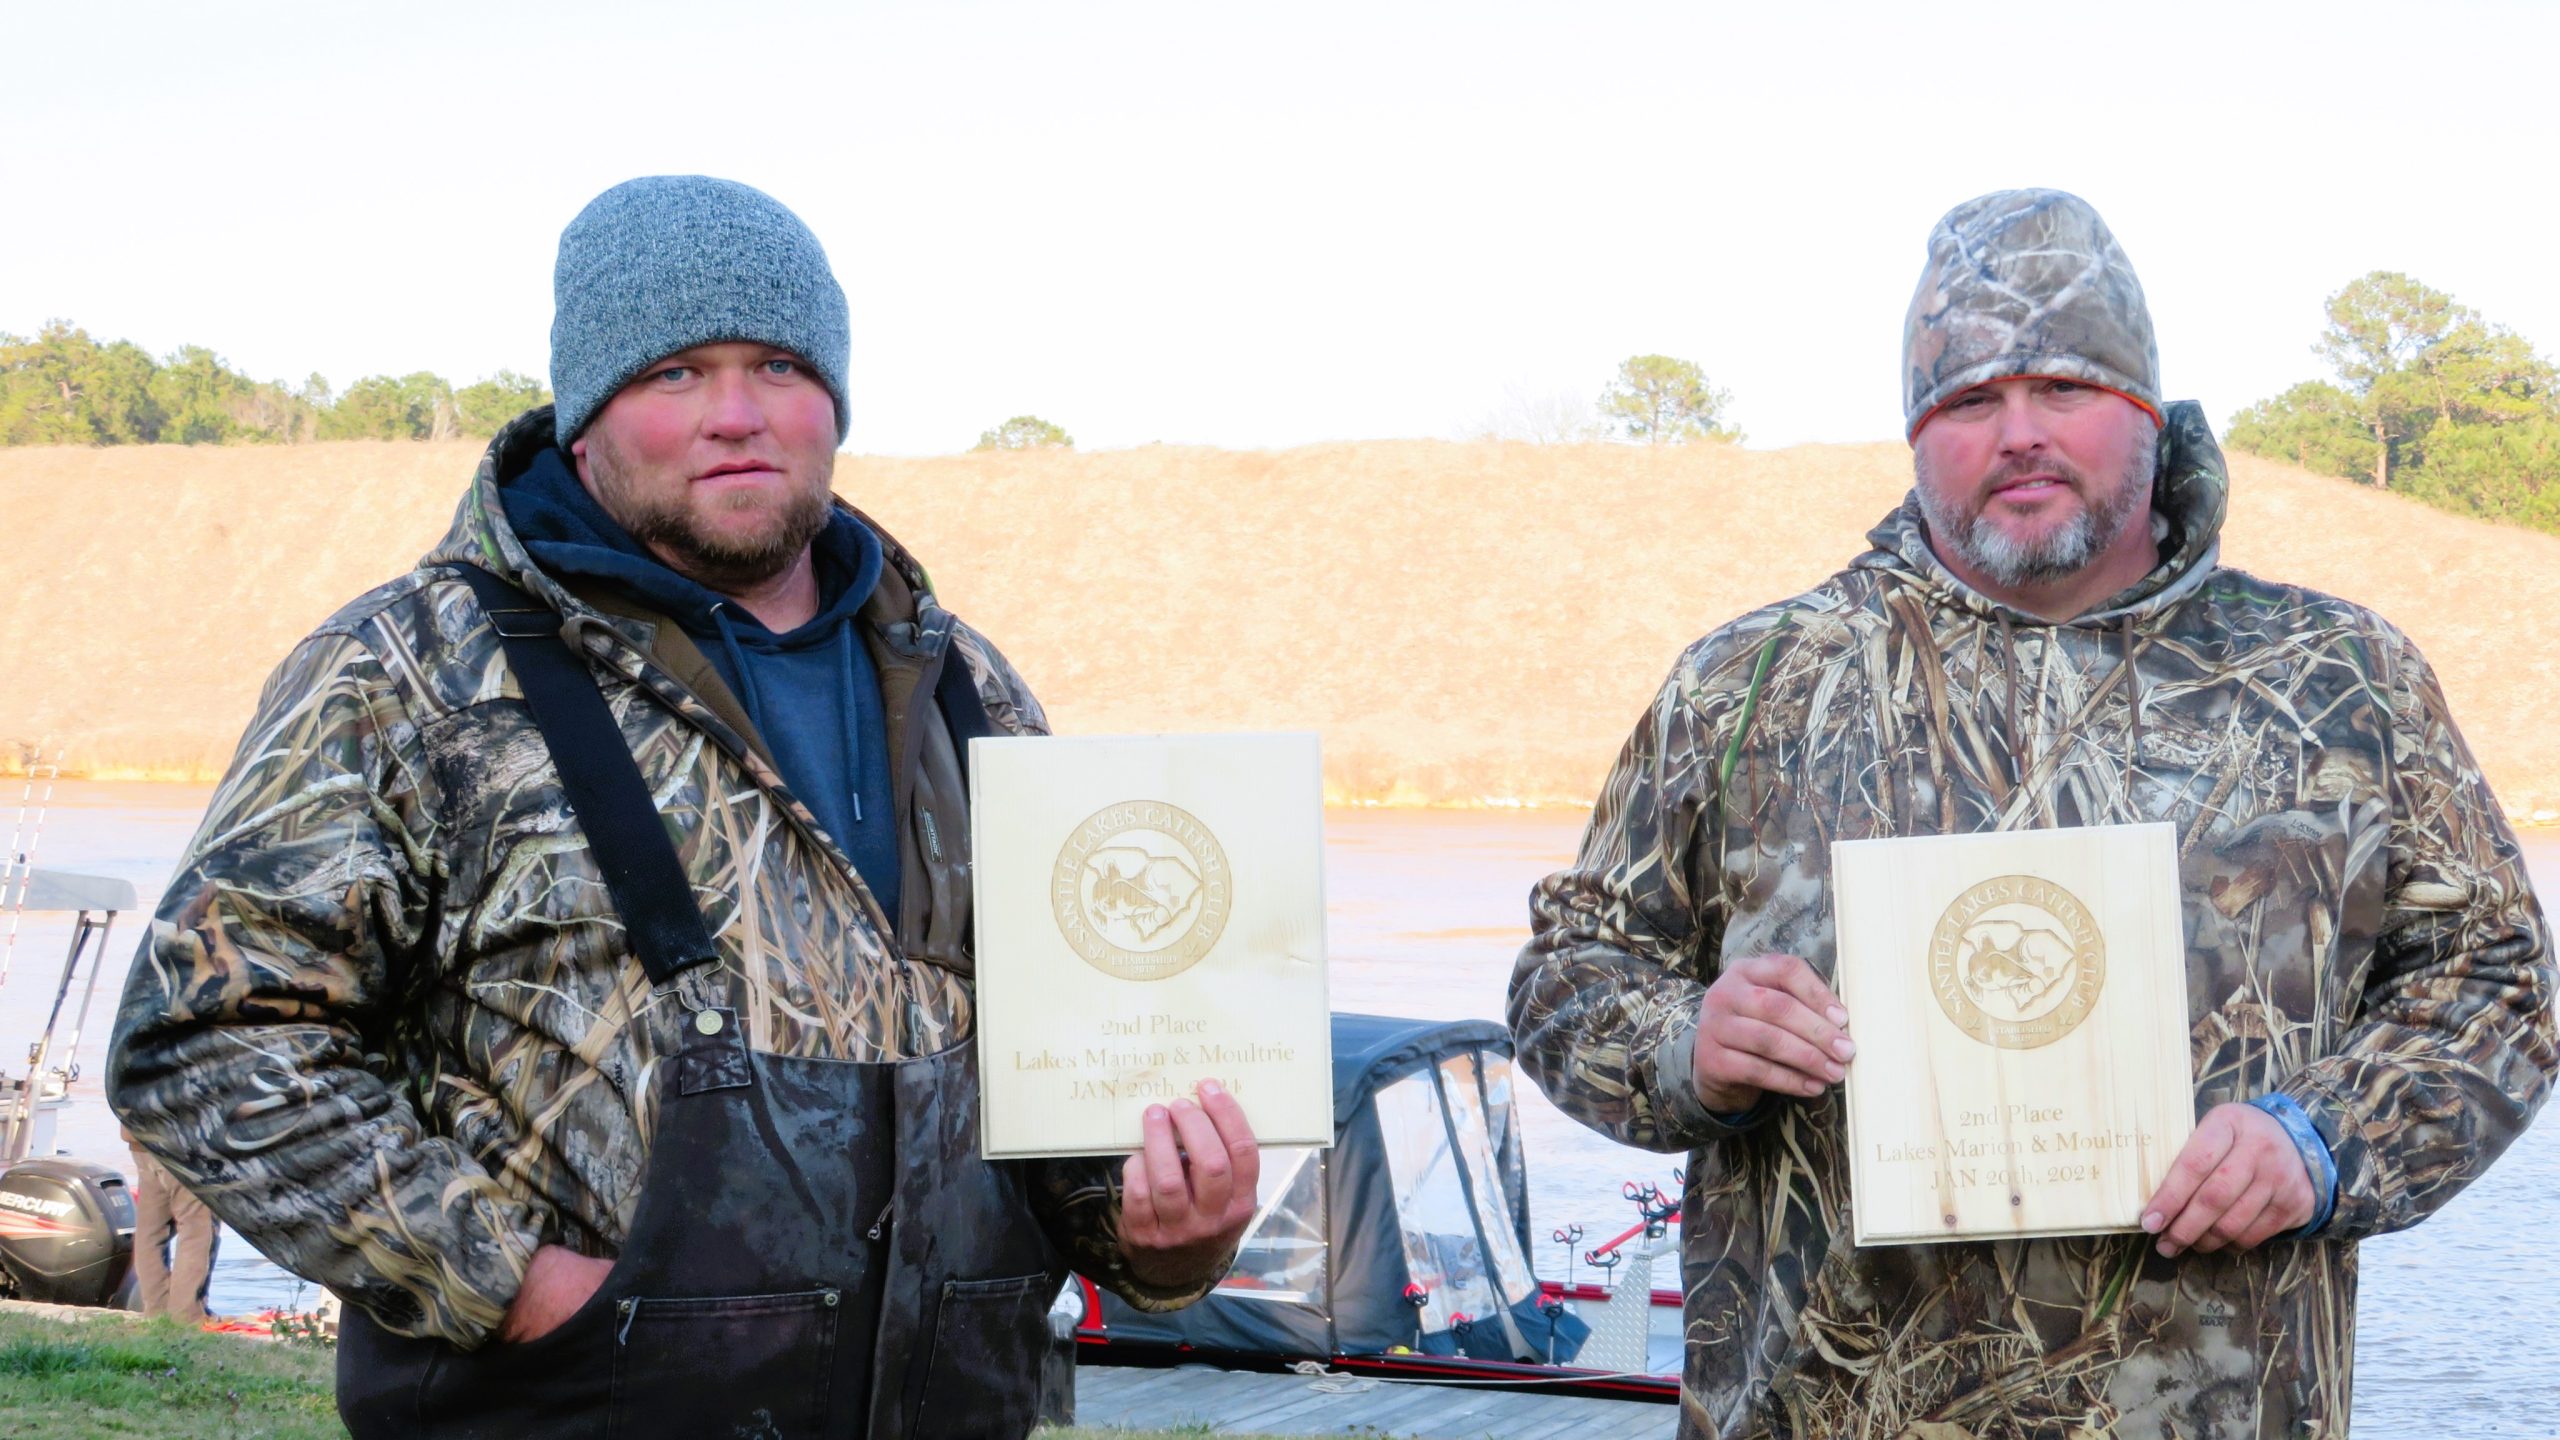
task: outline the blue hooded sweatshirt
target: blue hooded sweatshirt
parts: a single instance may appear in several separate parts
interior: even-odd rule
[[[884,552],[878,536],[840,507],[813,544],[813,561],[820,594],[818,614],[792,631],[777,635],[736,602],[667,568],[607,514],[584,488],[564,452],[549,446],[500,489],[508,521],[530,554],[550,573],[600,579],[671,619],[693,638],[742,705],[779,767],[783,780],[846,852],[894,926],[899,915],[901,867],[880,683],[856,617],[883,572]]]

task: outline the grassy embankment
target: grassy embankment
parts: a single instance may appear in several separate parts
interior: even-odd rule
[[[344,1440],[332,1398],[334,1353],[322,1347],[189,1331],[170,1321],[138,1322],[112,1314],[87,1316],[0,1309],[0,1434],[15,1440],[99,1440],[105,1436],[155,1440]],[[1212,1433],[1206,1430],[1132,1431],[1078,1428],[1041,1430],[1042,1440],[1169,1440]]]
[[[16,1440],[90,1440],[95,1437],[181,1437],[189,1440],[310,1440],[344,1436],[331,1398],[334,1355],[327,1349],[190,1331],[171,1321],[137,1322],[110,1314],[92,1318],[12,1310],[0,1313],[0,1432]]]
[[[1339,803],[1584,804],[1680,648],[1724,619],[1805,588],[1840,565],[1908,485],[1908,452],[1897,443],[1793,448],[1552,446],[1392,440],[1245,453],[1179,448],[842,460],[837,484],[931,565],[943,598],[1006,647],[1064,731],[1313,728],[1325,736],[1328,796]],[[48,736],[76,774],[203,779],[222,770],[267,672],[297,638],[352,595],[405,569],[447,526],[477,446],[353,442],[292,447],[137,447],[0,450],[0,767]],[[2226,563],[2370,604],[2412,633],[2437,666],[2474,750],[2511,813],[2560,822],[2560,730],[2546,714],[2560,687],[2560,538],[2456,517],[2414,502],[2250,457],[2236,457]]]

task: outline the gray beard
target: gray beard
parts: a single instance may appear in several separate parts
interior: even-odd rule
[[[598,433],[587,451],[599,505],[633,537],[668,560],[672,569],[716,592],[735,595],[785,572],[830,522],[832,453],[815,488],[792,496],[773,530],[760,537],[734,539],[700,532],[682,502],[661,506],[645,504],[632,495],[624,482],[620,454]]]
[[[2088,567],[2121,538],[2128,524],[2149,494],[2156,469],[2156,456],[2146,451],[2137,455],[2104,507],[2094,510],[2085,506],[2061,527],[2034,541],[2016,540],[1977,509],[1967,512],[1942,502],[1929,482],[1925,464],[1915,455],[1916,494],[1931,538],[1968,566],[2005,588],[2062,580]],[[2065,476],[2077,485],[2081,478],[2076,473]]]

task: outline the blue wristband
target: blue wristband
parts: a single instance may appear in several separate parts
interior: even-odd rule
[[[2246,1102],[2277,1120],[2293,1141],[2305,1165],[2318,1201],[2312,1220],[2284,1238],[2303,1239],[2313,1236],[2330,1220],[2335,1207],[2338,1173],[2333,1154],[2306,1111],[2292,1096],[2272,1092]]]
[[[1751,1128],[1765,1118],[1772,1108],[1773,1100],[1769,1092],[1763,1091],[1750,1107],[1741,1112],[1729,1113],[1710,1110],[1706,1113],[1717,1123],[1726,1127],[1738,1130]]]

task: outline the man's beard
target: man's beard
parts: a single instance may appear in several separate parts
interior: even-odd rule
[[[822,457],[814,485],[791,494],[761,532],[714,534],[697,529],[683,491],[660,503],[642,499],[626,481],[623,457],[600,432],[591,437],[587,456],[599,503],[620,526],[688,578],[716,591],[734,594],[774,578],[789,568],[830,521],[832,451]]]
[[[2115,544],[2150,492],[2157,462],[2155,454],[2147,448],[2138,452],[2101,508],[2090,508],[2084,474],[2059,459],[2009,462],[1984,481],[1970,510],[1941,497],[1930,479],[1925,460],[1915,456],[1916,490],[1930,537],[1971,568],[2004,588],[2057,581],[2079,573]],[[2082,497],[2083,504],[2067,522],[2039,538],[2021,541],[1986,516],[1991,486],[2045,470],[2056,474]]]

